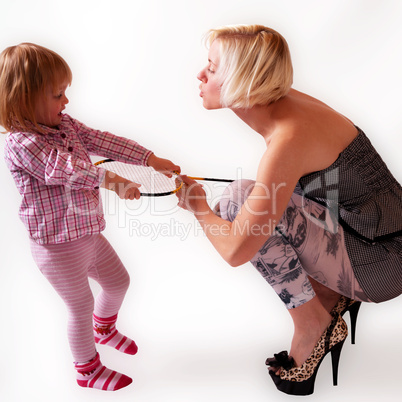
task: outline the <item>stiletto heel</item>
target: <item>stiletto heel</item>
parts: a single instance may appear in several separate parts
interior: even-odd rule
[[[333,376],[333,384],[337,386],[338,380],[338,370],[341,350],[348,333],[346,324],[340,315],[338,314],[333,316],[332,322],[323,333],[308,359],[299,367],[295,367],[294,359],[290,357],[286,351],[274,355],[274,358],[268,358],[265,363],[269,366],[269,373],[279,391],[292,395],[309,395],[313,393],[316,376],[320,365],[326,355],[331,352]],[[280,370],[280,374],[276,375],[277,370]]]
[[[349,306],[349,310],[351,323],[351,343],[354,344],[355,344],[355,335],[357,318],[359,310],[361,306],[361,302],[355,302],[355,303]]]
[[[344,340],[334,346],[331,350],[332,369],[333,375],[333,385],[337,387],[338,379],[338,371],[339,365],[340,355],[344,342]]]
[[[355,344],[356,323],[359,310],[361,305],[361,301],[356,301],[341,295],[341,296],[337,303],[331,311],[331,315],[338,314],[342,316],[349,310],[350,315],[351,325],[350,324],[351,330],[351,344]]]

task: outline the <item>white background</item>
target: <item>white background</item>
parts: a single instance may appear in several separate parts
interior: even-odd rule
[[[263,141],[228,110],[206,111],[202,106],[195,74],[206,64],[207,53],[201,38],[208,29],[221,25],[240,23],[260,23],[275,28],[287,38],[292,52],[295,74],[294,87],[319,98],[350,118],[366,132],[398,180],[402,181],[401,155],[402,27],[402,2],[395,0],[178,0],[110,1],[0,0],[0,49],[26,41],[38,43],[57,51],[67,60],[74,74],[72,86],[67,93],[70,100],[66,112],[90,126],[133,138],[159,155],[178,162],[185,174],[253,178],[264,147]],[[68,402],[115,401],[161,402],[284,401],[295,399],[277,391],[266,371],[264,358],[289,347],[293,328],[288,314],[275,294],[249,263],[235,269],[228,266],[213,249],[189,214],[177,209],[175,197],[158,201],[143,200],[135,204],[119,202],[110,194],[103,193],[108,224],[105,234],[118,252],[130,273],[132,282],[119,317],[119,329],[136,340],[140,350],[137,356],[126,356],[106,347],[99,348],[104,365],[134,377],[132,385],[113,394],[77,387],[66,335],[66,309],[54,291],[38,271],[31,257],[26,232],[18,218],[19,196],[1,157],[0,170],[2,193],[0,200],[1,239],[0,298],[0,400],[6,402],[34,400]],[[391,401],[400,396],[402,323],[400,311],[402,300],[398,299],[379,305],[364,305],[359,316],[356,346],[346,342],[340,364],[339,387],[331,387],[330,357],[321,365],[312,401]],[[212,203],[221,189],[215,189],[210,195]],[[0,147],[3,152],[5,135],[0,135]]]

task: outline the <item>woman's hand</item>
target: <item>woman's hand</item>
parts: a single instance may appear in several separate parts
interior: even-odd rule
[[[204,190],[202,185],[184,175],[180,176],[180,178],[183,182],[182,186],[178,192],[175,193],[179,201],[178,206],[182,208],[191,212],[197,216],[198,215],[207,213],[210,209],[207,203],[206,198],[206,194]]]
[[[110,171],[106,171],[105,179],[101,185],[102,188],[104,188],[115,191],[119,198],[123,199],[138,200],[140,197],[140,192],[139,187],[142,185],[128,180]]]
[[[177,165],[170,161],[170,160],[157,157],[156,155],[152,154],[148,159],[148,166],[152,166],[155,170],[164,174],[168,177],[172,177],[172,173],[180,174],[181,170],[180,166]]]

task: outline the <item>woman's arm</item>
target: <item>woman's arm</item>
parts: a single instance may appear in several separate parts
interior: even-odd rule
[[[184,176],[185,187],[178,194],[180,201],[178,206],[193,212],[210,241],[224,259],[232,266],[238,266],[250,260],[262,246],[274,231],[282,216],[299,179],[305,173],[306,165],[303,149],[299,148],[297,142],[291,139],[281,138],[276,140],[272,140],[261,160],[258,170],[256,184],[252,191],[233,222],[229,222],[216,216],[208,206],[202,186]]]

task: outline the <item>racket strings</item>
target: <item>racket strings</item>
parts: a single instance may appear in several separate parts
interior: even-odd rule
[[[135,183],[142,184],[139,188],[141,194],[154,195],[159,195],[171,194],[179,190],[182,184],[182,181],[178,179],[177,175],[173,175],[170,178],[150,167],[146,166],[128,164],[120,162],[113,161],[111,162],[104,162],[97,165],[122,177]]]
[[[96,167],[97,165],[130,181],[141,185],[139,188],[141,195],[148,196],[163,196],[176,193],[183,185],[183,181],[177,173],[172,174],[172,177],[168,177],[149,166],[136,165],[115,161],[110,159],[106,159],[95,163]],[[220,179],[216,178],[194,177],[188,176],[190,179],[197,180],[217,182],[233,182],[233,179]]]

